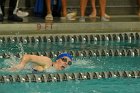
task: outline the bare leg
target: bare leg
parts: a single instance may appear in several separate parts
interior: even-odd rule
[[[81,16],[84,17],[85,16],[85,12],[88,0],[80,0],[80,6]]]
[[[106,14],[106,0],[99,0],[100,4],[100,11],[99,12],[100,16],[105,16],[103,17],[110,19],[108,18],[112,18],[110,16]]]
[[[96,16],[96,9],[95,0],[91,0],[92,9],[92,13],[90,14],[90,18],[91,17],[95,18]]]
[[[109,21],[106,17],[106,0],[99,0],[100,4],[100,8],[101,14],[100,12],[101,20],[104,21]]]
[[[46,2],[47,14],[51,14],[51,0],[46,0]]]
[[[67,20],[65,19],[70,20],[76,20],[76,15],[77,13],[76,12],[72,13],[69,13],[68,15],[67,10],[67,0],[62,0],[62,15],[61,20]]]
[[[65,17],[67,16],[67,1],[66,0],[62,0],[62,16]]]
[[[105,16],[105,13],[106,9],[105,11],[106,4],[106,0],[99,0],[100,4],[100,8],[101,12],[100,16],[103,17]]]
[[[53,20],[53,18],[51,8],[51,0],[46,0],[45,3],[46,1],[47,14],[48,15],[44,18],[47,20],[51,20],[49,21]]]
[[[81,22],[85,22],[85,12],[88,0],[80,0],[80,6],[81,16],[79,20]]]

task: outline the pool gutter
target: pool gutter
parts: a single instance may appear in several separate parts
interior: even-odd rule
[[[20,34],[18,35],[23,34],[63,34],[63,33],[67,34],[72,33],[70,34],[75,33],[73,34],[78,33],[114,33],[118,32],[116,33],[127,32],[139,32],[140,30],[140,22],[92,22],[80,23],[76,22],[78,23],[29,23],[13,24],[1,24],[0,27],[0,33],[1,33],[0,35],[15,35]]]

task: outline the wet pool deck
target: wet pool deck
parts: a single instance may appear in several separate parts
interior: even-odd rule
[[[47,34],[51,34],[68,33],[113,33],[120,32],[118,33],[125,32],[139,32],[140,30],[140,17],[139,17],[136,15],[131,15],[127,16],[123,15],[124,16],[120,15],[122,16],[112,16],[112,17],[109,22],[101,22],[99,17],[98,17],[95,19],[86,18],[86,22],[79,22],[79,18],[78,17],[76,21],[72,21],[60,20],[60,18],[54,18],[54,21],[52,22],[44,22],[46,21],[42,18],[36,17],[30,17],[24,18],[24,22],[20,23],[12,22],[7,22],[6,20],[0,24],[0,33],[1,35],[14,34],[40,34],[38,33]]]

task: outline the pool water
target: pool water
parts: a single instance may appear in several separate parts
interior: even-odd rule
[[[1,83],[0,86],[0,93],[29,93],[125,93],[123,92],[130,93],[139,93],[140,91],[139,86],[140,88],[140,79],[130,78],[111,78],[107,79],[103,79],[85,80],[78,80],[70,81],[58,82],[38,83]],[[13,43],[11,44],[1,44],[0,47],[0,52],[7,52],[14,53],[19,52],[24,53],[22,52],[41,51],[50,51],[71,50],[79,50],[106,49],[122,49],[120,48],[128,49],[139,48],[139,42],[135,41],[136,42],[100,42],[80,43],[40,43],[20,44]],[[140,57],[136,56],[132,57],[128,56],[126,57],[74,57],[74,61],[72,66],[62,71],[57,71],[57,73],[61,73],[66,72],[66,73],[73,72],[88,72],[113,71],[123,71],[123,70],[127,71],[136,70],[140,70],[140,61],[139,63]],[[6,59],[2,58],[0,59],[1,65],[0,63],[0,68],[10,67],[11,66],[18,63],[20,59],[13,57]],[[10,72],[1,70],[0,73],[1,75],[12,74],[22,74],[31,73],[33,72],[29,69],[25,69],[25,70],[18,72]],[[56,73],[56,71],[46,71],[46,73]],[[30,66],[28,64],[27,68]]]
[[[140,80],[138,79],[101,79],[97,80],[83,81],[75,81],[65,82],[49,83],[21,83],[5,84],[1,84],[1,88],[0,92],[3,93],[19,93],[20,90],[20,93],[67,93],[65,92],[70,93],[125,93],[123,92],[130,93],[138,93],[140,92],[139,88],[140,84],[139,85]]]

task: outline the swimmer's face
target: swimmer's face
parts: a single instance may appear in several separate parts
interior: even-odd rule
[[[72,63],[71,59],[67,57],[62,57],[64,58],[61,58],[57,60],[58,62],[58,70],[62,70],[66,68],[68,66],[72,65]]]

